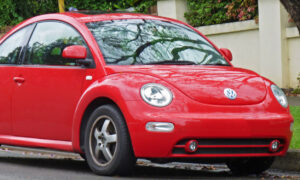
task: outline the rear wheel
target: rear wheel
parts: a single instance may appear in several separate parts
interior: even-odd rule
[[[233,174],[242,175],[255,174],[259,174],[270,168],[274,160],[274,157],[261,157],[257,158],[245,158],[237,159],[227,162],[227,165]]]
[[[134,157],[127,128],[125,121],[123,117],[117,107],[113,105],[105,105],[96,109],[89,118],[87,126],[85,132],[85,141],[84,141],[86,161],[94,173],[101,175],[125,175],[130,173],[135,163],[135,157]]]

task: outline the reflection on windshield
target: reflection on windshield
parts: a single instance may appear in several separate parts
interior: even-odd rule
[[[87,26],[94,36],[102,52],[107,64],[124,65],[153,64],[164,64],[163,62],[185,65],[195,64],[200,65],[229,65],[225,59],[217,52],[213,46],[197,33],[191,29],[183,25],[175,23],[155,20],[131,19],[125,20],[118,20],[94,22],[86,23]]]

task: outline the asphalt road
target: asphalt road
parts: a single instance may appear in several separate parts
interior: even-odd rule
[[[31,149],[22,149],[6,146],[0,148],[0,180],[93,180],[106,179],[110,180],[119,179],[300,179],[300,172],[283,172],[272,170],[258,176],[236,177],[230,174],[229,170],[223,165],[203,165],[197,164],[175,163],[165,164],[163,165],[150,163],[149,161],[143,160],[139,160],[132,176],[128,177],[106,177],[94,175],[89,169],[85,161],[75,154],[49,151],[38,151]]]

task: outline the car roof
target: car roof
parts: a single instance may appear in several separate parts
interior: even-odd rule
[[[108,20],[127,19],[149,19],[160,20],[171,21],[175,21],[179,22],[179,21],[174,19],[162,17],[151,15],[137,13],[123,12],[115,12],[95,11],[79,11],[77,12],[70,12],[60,13],[48,14],[49,15],[58,16],[56,17],[66,16],[71,17],[83,23],[89,22],[102,21]],[[47,13],[46,15],[41,15],[40,17],[46,16],[44,17],[47,18],[47,17]]]

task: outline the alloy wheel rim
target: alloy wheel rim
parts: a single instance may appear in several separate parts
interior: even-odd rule
[[[95,121],[92,126],[89,137],[89,141],[90,151],[92,157],[95,163],[100,166],[104,166],[108,164],[114,159],[117,147],[117,130],[115,125],[111,118],[108,116],[99,116]]]

